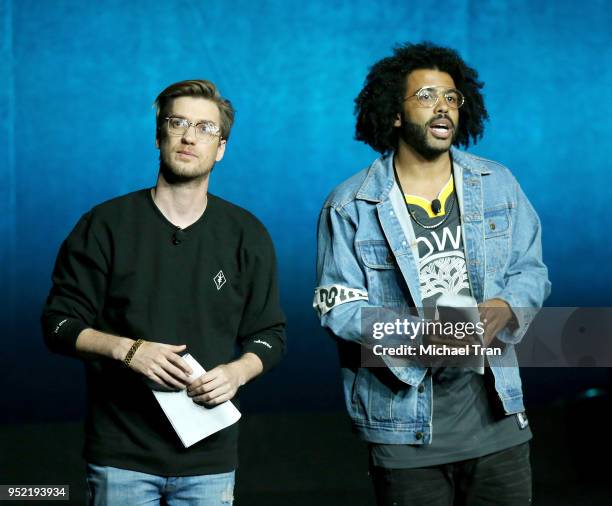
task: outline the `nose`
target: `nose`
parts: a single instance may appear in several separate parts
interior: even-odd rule
[[[196,144],[195,125],[189,125],[182,137],[182,141],[185,143],[190,144]],[[193,128],[193,134],[192,131],[192,126]]]
[[[444,95],[442,94],[438,95],[438,99],[436,104],[434,108],[434,112],[437,113],[444,113],[448,112],[449,108],[448,104]]]

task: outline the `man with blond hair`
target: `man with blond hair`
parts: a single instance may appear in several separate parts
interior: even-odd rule
[[[88,395],[85,449],[90,504],[143,504],[162,500],[166,503],[211,506],[232,503],[237,453],[237,425],[232,425],[185,449],[154,397],[152,390],[185,390],[195,403],[212,407],[234,398],[240,386],[277,364],[283,353],[285,320],[279,304],[274,249],[266,229],[251,213],[207,192],[212,168],[224,156],[234,117],[233,105],[221,96],[214,84],[203,79],[178,82],[163,90],[155,102],[157,114],[156,144],[161,154],[156,185],[100,204],[84,215],[61,246],[53,274],[53,284],[41,318],[46,343],[52,351],[80,358],[85,362]],[[192,381],[192,369],[183,357],[186,351],[208,371]]]

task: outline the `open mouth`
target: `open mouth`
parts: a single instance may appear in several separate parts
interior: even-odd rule
[[[429,129],[434,137],[441,139],[447,139],[452,136],[453,130],[454,130],[451,122],[447,119],[441,119],[430,122]]]

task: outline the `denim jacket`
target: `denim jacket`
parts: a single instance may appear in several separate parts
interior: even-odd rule
[[[429,444],[432,436],[432,383],[426,367],[414,366],[397,367],[386,357],[381,358],[389,367],[360,367],[358,360],[360,345],[367,341],[361,334],[361,309],[369,307],[417,307],[422,314],[417,243],[401,191],[395,181],[392,153],[378,159],[369,167],[339,185],[326,200],[320,215],[318,230],[317,285],[314,302],[323,326],[338,340],[346,406],[356,431],[367,442],[395,444]],[[478,302],[493,298],[503,299],[513,308],[518,324],[514,330],[504,329],[496,337],[505,344],[501,356],[487,356],[495,381],[495,388],[507,415],[524,411],[521,382],[514,344],[519,342],[550,291],[547,268],[542,261],[540,222],[536,213],[509,170],[497,163],[452,148],[454,179],[460,208],[465,259],[472,294]]]

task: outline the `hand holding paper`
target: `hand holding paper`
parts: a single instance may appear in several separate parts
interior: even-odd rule
[[[206,407],[198,405],[188,395],[186,390],[175,392],[154,391],[153,393],[185,447],[192,445],[214,433],[226,428],[239,420],[241,414],[229,400],[214,407]],[[206,372],[201,366],[191,355],[187,354],[182,357],[192,369],[193,373],[190,377],[192,381],[202,376]]]
[[[247,352],[238,359],[229,363],[219,365],[191,382],[188,386],[187,391],[188,395],[197,403],[207,406],[213,406],[232,399],[236,395],[238,388],[262,372],[263,368],[263,364],[257,355]]]
[[[504,328],[512,323],[514,319],[514,314],[508,304],[504,300],[494,298],[485,301],[478,306],[480,311],[481,319],[485,324],[484,344],[488,346],[498,333]]]

